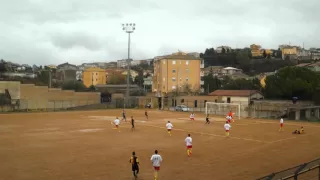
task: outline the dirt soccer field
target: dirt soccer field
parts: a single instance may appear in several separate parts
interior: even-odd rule
[[[309,161],[319,157],[320,139],[320,124],[314,124],[285,121],[285,132],[278,132],[279,121],[252,120],[239,120],[232,124],[232,130],[230,134],[230,138],[226,138],[223,130],[224,118],[211,118],[212,124],[204,125],[204,115],[196,114],[196,122],[188,120],[189,114],[153,110],[149,111],[150,120],[146,121],[143,110],[127,110],[127,117],[134,115],[136,122],[136,131],[132,133],[130,123],[121,123],[121,132],[113,130],[110,121],[121,115],[121,110],[106,110],[102,111],[63,112],[47,113],[5,114],[0,115],[0,157],[1,161],[0,180],[83,180],[132,180],[131,165],[128,161],[132,151],[136,151],[141,163],[141,171],[139,179],[144,180],[153,179],[153,170],[150,159],[155,149],[159,150],[159,154],[163,156],[159,179],[164,180],[210,180],[214,179],[221,180],[242,180],[253,179]],[[191,133],[193,140],[193,157],[187,158],[184,141],[187,133]],[[291,135],[292,131],[302,125],[305,127],[306,135]],[[171,137],[166,133],[165,124],[169,120],[173,123],[174,129]]]

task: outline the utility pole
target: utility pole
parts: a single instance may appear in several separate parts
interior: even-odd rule
[[[125,23],[127,24],[122,24],[123,30],[124,31],[127,33],[128,33],[128,50],[127,67],[127,84],[126,95],[126,99],[127,105],[129,104],[130,92],[130,66],[131,62],[130,55],[130,49],[131,37],[131,33],[133,33],[135,29],[135,23]]]

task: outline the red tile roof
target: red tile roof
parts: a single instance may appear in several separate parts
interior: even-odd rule
[[[262,93],[256,90],[217,90],[215,91],[210,93],[209,95],[212,96],[233,96],[244,97],[248,97],[253,94],[257,93],[261,93],[260,94]]]

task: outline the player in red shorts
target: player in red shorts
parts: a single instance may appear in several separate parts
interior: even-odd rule
[[[224,126],[224,128],[226,132],[226,137],[229,137],[229,133],[231,128],[231,126],[227,120]]]
[[[190,120],[194,121],[195,116],[194,113],[191,113],[190,116]]]
[[[185,140],[186,145],[187,149],[187,154],[189,158],[192,154],[192,139],[190,134],[189,133]]]
[[[158,154],[158,150],[155,150],[155,154],[152,155],[150,160],[152,161],[152,164],[154,168],[154,179],[157,180],[158,178],[158,174],[160,169],[160,165],[162,161],[162,159],[161,155]]]
[[[226,119],[230,125],[232,117],[228,115],[227,117],[226,115]]]
[[[279,131],[283,131],[283,127],[284,121],[282,117],[280,120],[280,127]]]

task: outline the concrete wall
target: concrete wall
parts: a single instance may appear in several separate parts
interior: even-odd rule
[[[6,88],[7,89],[10,93],[12,99],[20,99],[20,82],[18,81],[0,81],[0,93],[4,93]]]
[[[100,93],[94,92],[76,92],[68,90],[62,90],[58,88],[49,88],[45,86],[36,86],[33,84],[20,84],[20,82],[2,81],[0,83],[0,92],[5,91],[3,90],[8,89],[11,95],[12,99],[16,99],[16,98],[20,99],[20,109],[65,109],[71,107],[94,104],[100,104]]]

